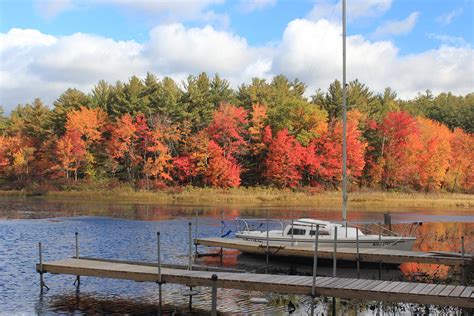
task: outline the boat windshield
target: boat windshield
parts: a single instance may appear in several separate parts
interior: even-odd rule
[[[291,227],[288,231],[287,235],[304,235],[306,234],[306,230],[304,229],[292,228]]]
[[[325,230],[319,230],[319,236],[325,235],[323,236],[325,236],[329,235],[329,232]],[[316,235],[316,230],[311,230],[310,232],[310,236],[312,236]]]

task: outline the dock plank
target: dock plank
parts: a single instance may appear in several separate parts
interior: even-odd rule
[[[454,285],[448,285],[438,294],[441,296],[449,296],[449,294],[457,287]]]
[[[337,297],[344,299],[353,299],[386,301],[436,305],[455,306],[469,308],[474,308],[473,287],[439,285],[384,281],[345,278],[317,277],[316,282],[316,292],[318,296]],[[312,277],[263,274],[198,271],[168,268],[162,268],[162,280],[167,283],[180,284],[188,286],[211,286],[215,283],[219,288],[224,288],[301,295],[311,295],[312,287]],[[153,266],[95,261],[83,259],[69,259],[52,262],[45,262],[42,266],[42,273],[77,275],[91,277],[119,279],[143,282],[158,282],[157,268]],[[218,276],[217,281],[212,281],[211,277],[214,273]],[[35,267],[39,271],[39,264]]]
[[[463,286],[456,286],[455,290],[454,288],[453,291],[448,295],[451,297],[459,297],[463,291],[465,287]]]

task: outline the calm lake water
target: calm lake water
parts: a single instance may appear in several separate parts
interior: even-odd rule
[[[236,216],[249,217],[265,217],[267,209],[248,209],[233,207],[208,207],[105,203],[90,201],[50,201],[42,199],[4,198],[0,199],[0,314],[10,315],[15,314],[66,314],[115,313],[156,314],[158,298],[157,284],[82,277],[79,293],[73,285],[74,277],[45,274],[45,282],[51,289],[40,295],[39,276],[35,271],[34,265],[38,262],[38,242],[42,241],[45,261],[74,256],[74,233],[79,232],[81,256],[135,260],[152,262],[156,261],[156,232],[161,231],[163,259],[166,263],[187,264],[188,234],[188,222],[196,220],[194,215],[198,212],[198,237],[220,236],[222,230],[221,219],[223,213],[226,227],[223,231],[235,230],[234,220]],[[412,221],[423,221],[417,232],[418,239],[414,248],[422,250],[459,251],[461,236],[465,236],[466,252],[474,252],[474,210],[420,209],[406,209],[402,212],[392,213],[392,222],[396,229],[402,229],[404,223]],[[233,290],[220,289],[218,295],[218,310],[224,314],[254,314],[285,315],[287,303],[291,301],[298,306],[296,314],[305,315],[309,309],[308,298],[297,296],[284,296]],[[414,279],[428,281],[436,278],[455,283],[459,272],[442,266],[413,264],[403,264],[397,269],[384,267],[382,278],[399,280]],[[424,308],[419,306],[355,301],[340,301],[338,307],[340,313],[353,313],[357,309],[360,314],[372,315],[376,313],[409,314]],[[265,270],[265,258],[242,255],[234,251],[226,251],[222,264],[218,258],[210,257],[198,259],[197,264],[220,266],[261,272]],[[271,218],[290,220],[292,212],[295,218],[310,217],[328,220],[340,220],[340,211],[333,209],[289,208],[269,208]],[[168,309],[187,314],[187,297],[183,296],[184,286],[164,285],[164,299]],[[287,273],[310,274],[312,263],[298,262],[289,262],[271,259],[271,273]],[[381,222],[387,210],[375,211],[350,209],[349,220],[358,223]],[[207,314],[210,309],[210,291],[206,288],[199,288],[200,294],[193,300],[194,314]],[[338,267],[338,276],[355,276],[355,270],[351,266]],[[363,277],[377,278],[379,270],[375,267],[364,267]],[[249,300],[253,297],[265,297],[269,299],[269,304],[252,304]],[[318,304],[318,312],[326,312],[330,305],[329,301],[321,299]],[[322,275],[331,273],[332,266],[317,269]],[[212,251],[203,247],[200,252]],[[433,308],[433,313],[441,312]]]

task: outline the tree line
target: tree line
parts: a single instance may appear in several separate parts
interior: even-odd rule
[[[3,188],[20,189],[35,184],[49,184],[59,189],[69,182],[92,181],[127,182],[140,189],[156,189],[185,185],[223,187],[270,185],[282,188],[308,186],[320,189],[337,189],[341,184],[342,160],[342,85],[335,80],[326,91],[318,90],[308,99],[305,84],[298,80],[291,81],[279,74],[270,81],[257,78],[232,90],[228,81],[216,75],[211,78],[205,73],[189,77],[180,84],[167,77],[160,79],[150,73],[143,79],[133,76],[126,82],[108,83],[100,80],[88,94],[76,89],[67,89],[49,108],[36,98],[32,104],[19,105],[8,116],[0,115],[0,184]],[[422,191],[440,190],[474,192],[474,92],[461,97],[446,92],[435,96],[428,91],[411,100],[400,100],[394,90],[387,88],[379,95],[356,79],[348,84],[348,125],[347,129],[348,177],[351,185],[387,189],[412,189]]]

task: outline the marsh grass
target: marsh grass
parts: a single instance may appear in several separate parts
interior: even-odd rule
[[[234,205],[252,207],[278,206],[299,207],[341,207],[341,193],[337,191],[326,191],[316,192],[302,189],[298,190],[279,189],[266,187],[239,188],[225,189],[188,187],[172,188],[156,192],[146,191],[136,191],[126,187],[110,189],[104,188],[98,188],[88,189],[84,187],[79,190],[63,191],[50,191],[36,198],[84,200],[124,202],[131,203],[175,204],[180,205]],[[349,193],[349,205],[353,207],[374,207],[397,208],[410,207],[451,208],[474,209],[474,195],[455,193],[418,193],[363,191]],[[0,196],[29,196],[29,191],[0,191]]]

